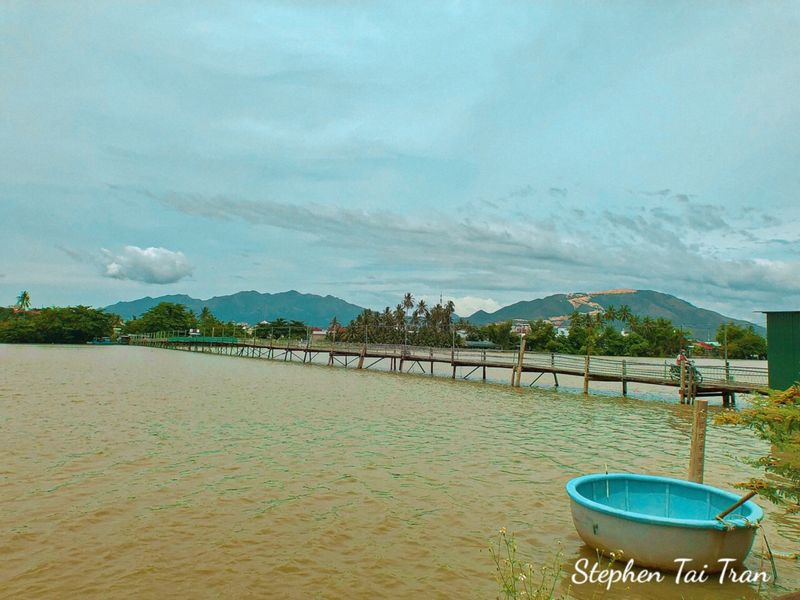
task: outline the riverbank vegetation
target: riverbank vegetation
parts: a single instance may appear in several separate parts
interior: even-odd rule
[[[114,328],[119,322],[119,316],[86,306],[56,307],[30,309],[30,296],[24,291],[20,296],[16,305],[11,308],[0,308],[0,343],[55,343],[62,344],[85,343],[96,338],[111,336]]]
[[[545,320],[529,321],[530,330],[525,339],[526,350],[567,354],[649,357],[675,356],[681,349],[691,346],[691,331],[676,326],[669,319],[635,316],[626,305],[617,309],[611,306],[603,313],[588,314],[575,312],[570,316],[568,328],[558,329],[550,322]],[[750,327],[746,328],[732,323],[721,324],[716,335],[719,346],[711,351],[698,346],[700,355],[721,355],[726,344],[728,358],[766,358],[766,340]],[[489,342],[501,349],[519,348],[519,336],[513,332],[511,321],[467,328],[467,340]]]
[[[402,301],[392,310],[387,306],[383,312],[366,309],[343,328],[334,318],[328,329],[328,337],[332,340],[360,343],[404,344],[442,347],[459,346],[463,344],[462,338],[456,334],[457,330],[467,326],[466,322],[453,323],[455,308],[453,302],[439,303],[430,308],[423,298],[415,302],[411,293],[406,293]]]
[[[551,564],[537,568],[531,563],[520,559],[514,535],[508,533],[503,527],[499,532],[497,539],[490,544],[489,550],[495,569],[495,578],[498,588],[498,598],[509,600],[553,600],[567,598],[569,594],[556,596],[556,590],[560,583],[563,570],[561,562],[562,558],[560,552],[555,555]]]
[[[776,391],[767,396],[756,396],[750,402],[750,407],[742,410],[727,410],[715,417],[716,424],[740,425],[751,429],[770,444],[770,450],[766,455],[747,460],[748,463],[763,470],[765,476],[737,484],[740,488],[753,490],[777,504],[785,506],[789,512],[800,513],[800,384],[796,384],[785,391]]]
[[[30,310],[30,294],[23,290],[12,308],[0,308],[0,342],[43,343],[81,343],[97,337],[111,336],[115,327],[120,327],[123,334],[139,334],[197,329],[204,335],[292,339],[306,339],[312,328],[302,321],[280,318],[250,326],[220,320],[205,306],[198,316],[183,304],[163,302],[123,324],[118,316],[88,307],[58,307]],[[441,347],[481,345],[507,350],[519,348],[520,336],[512,331],[512,321],[476,326],[456,317],[453,301],[431,305],[407,292],[394,309],[387,307],[382,311],[365,310],[344,327],[335,317],[328,327],[327,338],[344,342],[398,344]],[[635,316],[626,305],[595,313],[572,313],[565,328],[557,328],[548,320],[529,321],[530,331],[525,338],[526,350],[569,354],[650,357],[674,356],[683,348],[691,348],[691,335],[688,330],[675,326],[669,319]],[[693,351],[698,356],[723,356],[723,347],[730,359],[766,358],[766,340],[751,328],[728,322],[720,326],[716,334],[716,345],[698,344]]]
[[[187,332],[191,329],[197,329],[203,336],[219,336],[248,337],[254,335],[261,338],[279,338],[306,339],[310,327],[301,321],[278,318],[269,323],[262,323],[251,328],[244,325],[220,320],[205,306],[198,316],[187,307],[178,303],[162,302],[148,310],[140,316],[132,318],[124,324],[123,334],[143,334],[161,332]]]

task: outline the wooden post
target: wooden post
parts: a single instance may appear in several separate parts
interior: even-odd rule
[[[482,379],[485,383],[486,379],[486,365],[484,364],[482,368]]]
[[[456,375],[456,367],[457,366],[453,365],[452,370],[452,379],[455,379]]]
[[[366,344],[362,349],[359,356],[359,359],[357,367],[357,368],[362,370],[365,357],[366,349]]]
[[[679,391],[680,403],[683,404],[687,402],[686,395],[686,366],[685,361],[681,361],[680,368],[680,386]]]
[[[516,365],[512,366],[511,378],[511,382],[510,383],[512,387],[515,385],[516,373]]]
[[[689,481],[699,483],[703,483],[704,461],[708,408],[708,399],[698,399],[694,406],[691,439],[689,472],[688,477]]]
[[[588,395],[589,389],[589,380],[590,358],[588,354],[585,357],[584,371],[583,392],[586,395]]]
[[[693,404],[694,402],[694,374],[693,369],[689,368],[691,369],[687,369],[688,383],[687,382],[688,403]]]
[[[627,378],[626,380],[627,370],[626,361],[627,360],[623,359],[622,364],[622,393],[623,397],[627,397]]]
[[[521,380],[521,375],[523,368],[523,364],[525,349],[525,335],[521,335],[519,352],[518,355],[518,364],[517,368],[515,386],[520,388]]]

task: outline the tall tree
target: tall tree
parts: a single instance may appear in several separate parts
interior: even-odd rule
[[[612,322],[619,319],[618,315],[617,310],[613,305],[609,305],[605,310],[603,314],[605,321]]]
[[[17,303],[16,304],[19,310],[23,311],[27,311],[30,307],[30,296],[28,290],[23,290],[19,295],[17,299]]]
[[[413,295],[409,292],[404,295],[402,304],[404,309],[408,311],[414,308],[414,304],[415,306]]]
[[[125,332],[134,334],[153,333],[167,331],[182,332],[197,326],[197,318],[193,312],[183,305],[169,302],[162,302],[148,310],[138,318],[129,320],[125,325]]]
[[[625,323],[630,324],[631,318],[634,316],[630,308],[627,304],[623,304],[617,309],[616,313],[617,319]]]
[[[731,322],[720,324],[717,330],[716,335],[716,340],[724,350],[724,346],[727,342],[727,354],[729,358],[738,359],[765,358],[767,354],[767,347],[766,340],[754,330],[752,326],[744,327]]]

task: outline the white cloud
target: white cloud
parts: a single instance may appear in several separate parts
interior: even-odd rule
[[[455,310],[459,316],[466,317],[471,315],[479,310],[483,310],[489,313],[497,311],[501,308],[501,304],[492,298],[484,298],[469,296],[458,298],[454,298]]]
[[[164,284],[173,283],[191,275],[193,271],[193,267],[182,252],[174,252],[164,248],[149,247],[144,249],[136,246],[125,246],[121,254],[116,255],[107,249],[102,249],[104,269],[106,277],[117,279],[124,279],[156,284]]]

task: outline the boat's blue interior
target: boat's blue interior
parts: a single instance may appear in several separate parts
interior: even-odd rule
[[[688,520],[713,520],[715,516],[735,503],[738,496],[707,486],[698,485],[673,479],[650,476],[614,474],[610,475],[580,478],[575,487],[575,492],[586,499],[608,507],[630,513],[671,519]],[[762,510],[749,501],[725,517],[726,520],[747,519],[755,522],[761,518]]]

